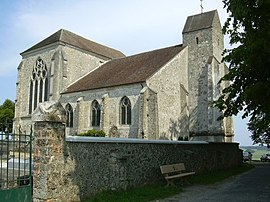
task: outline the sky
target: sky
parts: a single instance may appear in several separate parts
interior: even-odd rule
[[[187,16],[201,13],[201,0],[133,0],[69,0],[1,0],[0,5],[0,105],[7,99],[14,101],[16,97],[17,68],[21,60],[20,53],[31,47],[60,29],[65,29],[91,40],[116,49],[121,51],[127,56],[160,48],[176,45],[182,43],[182,32]],[[238,116],[234,118],[235,135],[235,141],[240,143],[241,146],[251,145],[253,141],[248,137],[251,135],[247,129],[246,122]],[[203,12],[217,9],[219,14],[220,19],[222,26],[228,16],[221,0],[202,0]],[[229,48],[229,38],[225,35],[225,47]]]

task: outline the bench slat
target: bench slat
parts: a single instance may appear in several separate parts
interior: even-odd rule
[[[164,165],[160,166],[161,172],[163,174],[165,174],[174,172],[185,171],[185,167],[184,163],[180,163],[178,164]]]
[[[179,178],[191,175],[194,175],[196,173],[194,172],[186,172],[188,173],[183,173],[175,175],[165,177],[165,179],[170,179]]]
[[[160,166],[161,173],[162,173],[167,182],[167,186],[172,185],[174,184],[173,180],[177,178],[182,178],[182,180],[187,180],[183,178],[187,176],[193,175],[196,173],[194,172],[187,172],[185,171],[185,167],[184,163],[177,163],[179,164],[164,165]]]

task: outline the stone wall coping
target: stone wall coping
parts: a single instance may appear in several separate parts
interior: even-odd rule
[[[92,142],[111,143],[143,143],[147,144],[151,143],[160,144],[209,144],[208,142],[204,141],[180,141],[162,140],[150,140],[146,139],[128,138],[117,138],[99,137],[88,137],[82,136],[84,137],[78,136],[68,136],[64,139],[68,142]]]

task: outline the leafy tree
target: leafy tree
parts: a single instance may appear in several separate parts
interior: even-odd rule
[[[269,147],[270,149],[270,129],[269,124],[266,123],[264,122],[268,120],[264,118],[263,117],[262,119],[260,115],[258,115],[248,123],[248,128],[251,132],[252,130],[252,136],[251,136],[255,144],[256,143],[260,143],[261,145],[266,144],[268,149]],[[262,115],[264,115],[263,113]]]
[[[244,111],[242,118],[250,117],[248,125],[249,130],[253,133],[252,140],[256,143],[269,143],[270,137],[270,52],[270,0],[223,0],[224,6],[230,15],[223,28],[224,34],[228,34],[230,37],[230,44],[237,47],[224,51],[223,60],[229,64],[229,73],[224,76],[220,81],[230,81],[230,85],[222,91],[222,94],[215,103],[215,106],[224,111],[224,117],[233,115],[237,115],[239,111]]]
[[[10,133],[12,130],[12,125],[14,116],[15,108],[15,103],[8,99],[6,99],[4,103],[0,106],[0,130],[2,131],[6,131],[4,130],[8,129]]]

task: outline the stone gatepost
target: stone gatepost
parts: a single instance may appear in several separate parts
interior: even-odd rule
[[[32,118],[34,122],[33,158],[34,165],[33,176],[33,201],[40,202],[51,201],[78,201],[77,195],[69,189],[68,183],[68,175],[65,169],[66,165],[64,152],[65,148],[65,125],[63,124],[65,121],[65,111],[63,107],[58,103],[50,103],[41,104],[33,113]]]

